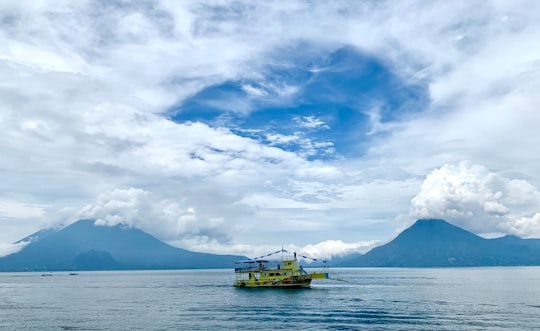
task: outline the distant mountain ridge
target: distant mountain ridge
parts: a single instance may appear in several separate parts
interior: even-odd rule
[[[236,260],[246,259],[242,256],[228,255],[219,255],[193,252],[171,246],[140,230],[122,225],[112,226],[96,226],[93,220],[80,220],[60,230],[43,230],[24,238],[31,242],[19,252],[0,258],[0,271],[11,271],[100,270],[160,269],[211,268],[230,268]]]
[[[247,259],[243,256],[210,254],[193,252],[171,246],[140,230],[123,225],[110,226],[96,226],[93,220],[80,220],[62,229],[56,230],[42,230],[20,240],[30,242],[22,250],[16,253],[0,258],[0,271],[121,270],[181,269],[206,268],[231,268],[235,261]],[[332,266],[355,267],[462,267],[485,266],[540,266],[540,239],[524,239],[510,235],[493,239],[486,239],[442,220],[434,219],[419,220],[387,244],[374,248],[365,254],[356,254],[330,261]]]
[[[514,236],[508,236],[492,239],[486,239],[439,219],[424,219],[418,221],[387,244],[374,248],[365,254],[340,264],[344,266],[367,267],[456,267],[479,266],[525,266],[540,265],[540,239],[524,239]]]

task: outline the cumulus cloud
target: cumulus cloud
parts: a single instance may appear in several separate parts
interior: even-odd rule
[[[360,253],[364,253],[382,243],[374,240],[370,241],[346,243],[339,240],[329,240],[313,244],[302,246],[291,244],[286,244],[282,246],[262,244],[255,245],[251,244],[229,244],[225,245],[216,242],[202,241],[198,238],[192,238],[177,241],[171,243],[180,247],[199,247],[201,251],[217,254],[222,254],[225,252],[232,254],[245,256],[249,258],[254,258],[274,252],[282,248],[290,252],[297,252],[298,256],[304,255],[314,259],[329,259],[342,257],[348,254]],[[307,260],[310,264],[313,260]]]
[[[525,180],[507,178],[491,171],[486,167],[463,161],[458,164],[448,164],[432,171],[423,182],[420,191],[411,201],[411,207],[409,215],[414,218],[440,218],[444,219],[478,233],[508,233],[526,237],[540,236],[540,218],[538,217],[540,209],[540,192],[533,186]]]
[[[534,215],[527,217],[521,217],[518,219],[513,221],[508,224],[509,230],[510,233],[514,233],[526,237],[532,237],[536,238],[540,237],[540,213],[534,213]]]
[[[205,219],[199,218],[194,207],[182,206],[180,202],[167,199],[162,199],[145,190],[136,188],[118,189],[100,195],[95,202],[84,207],[77,213],[76,218],[95,219],[96,225],[107,226],[113,226],[119,224],[125,224],[153,234],[163,240],[174,240],[180,238],[189,239],[195,237],[210,237],[216,240],[227,239],[227,235],[220,229],[224,225],[222,220],[217,218]]]
[[[340,240],[328,240],[319,243],[296,248],[302,254],[310,257],[320,259],[318,258],[330,259],[333,257],[340,257],[354,253],[364,253],[368,251],[372,248],[381,244],[381,242],[376,240],[363,242],[345,243]]]

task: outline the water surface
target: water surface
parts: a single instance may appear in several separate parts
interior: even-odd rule
[[[540,267],[505,267],[495,268],[406,269],[351,268],[333,270],[348,282],[319,280],[313,282],[311,289],[245,289],[232,287],[235,273],[231,270],[121,271],[115,272],[80,272],[77,276],[55,271],[52,277],[42,277],[40,273],[0,273],[0,330],[186,330],[233,329],[247,330],[266,329],[403,330],[521,330],[540,329]]]

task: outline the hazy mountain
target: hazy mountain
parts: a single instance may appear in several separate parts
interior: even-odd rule
[[[506,236],[498,238],[492,239],[493,241],[501,243],[506,245],[510,245],[525,246],[529,247],[533,249],[540,249],[540,239],[523,239],[513,235],[506,235]]]
[[[374,248],[365,254],[342,263],[343,266],[396,267],[439,267],[462,266],[495,266],[540,265],[540,239],[523,239],[513,236],[509,236],[493,239],[485,239],[465,230],[450,224],[443,220],[429,219],[427,220],[419,220],[387,244]]]
[[[171,246],[140,230],[122,225],[112,227],[106,226],[96,226],[92,220],[81,220],[57,231],[53,230],[40,231],[27,237],[30,243],[17,253],[0,258],[0,271],[52,270],[90,270],[135,269],[170,269],[193,268],[231,268],[236,260],[246,259],[243,256],[219,255],[193,252]]]
[[[42,230],[20,240],[31,242],[17,253],[0,258],[0,271],[57,270],[107,270],[152,269],[213,268],[232,268],[234,261],[247,259],[241,256],[208,254],[193,252],[171,246],[140,230],[122,225],[112,227],[104,226],[96,226],[92,220],[81,220],[59,230]],[[363,255],[357,254],[330,261],[331,266],[400,267],[423,267],[540,265],[540,239],[524,239],[514,236],[508,236],[492,239],[486,239],[441,220],[419,220],[389,243],[375,248]]]

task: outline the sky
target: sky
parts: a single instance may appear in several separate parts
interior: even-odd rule
[[[284,247],[312,256],[327,258],[353,252],[364,252],[393,238],[419,218],[440,218],[487,238],[506,234],[540,238],[540,42],[540,2],[534,1],[178,1],[68,0],[0,1],[0,255],[11,253],[25,245],[12,243],[43,228],[64,226],[84,218],[96,219],[99,225],[129,224],[172,245],[196,251],[254,256]]]

